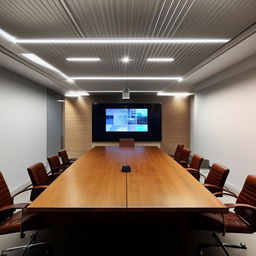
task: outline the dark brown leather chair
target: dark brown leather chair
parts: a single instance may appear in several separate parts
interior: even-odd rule
[[[256,175],[249,175],[246,179],[242,189],[237,199],[235,204],[226,204],[227,207],[234,210],[226,214],[202,213],[198,215],[194,216],[192,224],[198,228],[203,229],[210,230],[216,232],[222,233],[223,237],[227,233],[246,233],[250,234],[256,231]],[[212,233],[217,241],[217,244],[201,244],[200,247],[201,251],[206,248],[213,246],[221,247],[225,251],[226,255],[229,255],[228,250],[227,252],[226,247],[237,248],[242,249],[246,249],[246,245],[242,243],[239,245],[234,245],[226,244],[222,243],[216,233]],[[230,193],[229,191],[225,191],[225,194],[229,195],[234,196],[234,193]]]
[[[47,227],[43,224],[43,220],[41,215],[28,213],[26,208],[28,205],[28,203],[24,203],[14,204],[13,201],[14,197],[21,193],[33,189],[37,188],[33,188],[25,189],[17,193],[12,197],[9,190],[7,185],[1,172],[0,173],[0,235],[14,233],[20,233],[20,239],[25,237],[24,231],[34,230],[41,229]],[[48,243],[41,243],[37,244],[33,243],[36,237],[36,232],[34,232],[29,243],[25,246],[21,246],[2,250],[1,255],[6,255],[7,252],[24,249],[23,255],[25,255],[30,247],[39,245],[42,246]],[[15,210],[20,210],[18,212]]]
[[[51,156],[47,157],[48,162],[51,170],[52,174],[60,173],[64,171],[68,166],[68,165],[61,164],[58,156],[56,155]]]
[[[76,158],[69,158],[66,150],[64,149],[63,149],[59,151],[58,154],[62,161],[62,164],[66,165],[70,165],[78,159]]]
[[[41,186],[42,189],[34,190],[31,191],[31,193],[30,200],[33,201],[47,186],[48,185],[59,176],[59,173],[56,173],[48,175],[46,170],[42,162],[39,162],[27,168],[28,173],[32,183],[33,187],[36,187]]]
[[[204,185],[210,192],[214,193],[219,192],[223,192],[224,185],[226,181],[227,177],[229,173],[229,169],[219,164],[215,163],[211,166],[211,167],[209,172],[205,180]],[[222,193],[219,193],[215,195],[218,196],[222,196]]]
[[[178,144],[175,151],[174,155],[170,154],[169,155],[177,161],[180,161],[181,160],[181,156],[182,150],[184,146],[183,144]]]
[[[119,141],[119,147],[133,147],[135,146],[135,142],[133,138],[120,138]]]
[[[202,162],[204,159],[203,157],[197,154],[195,154],[194,156],[193,154],[192,160],[189,166],[184,166],[187,171],[198,180],[200,179],[200,169]]]
[[[183,167],[185,163],[187,165],[188,165],[189,155],[190,157],[191,150],[185,147],[184,146],[181,153],[180,160],[176,162],[178,162],[178,163],[182,164]]]

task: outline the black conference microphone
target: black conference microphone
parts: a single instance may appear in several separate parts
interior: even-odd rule
[[[130,165],[123,165],[121,171],[124,172],[131,172],[131,168]]]

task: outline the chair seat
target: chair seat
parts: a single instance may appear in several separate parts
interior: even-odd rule
[[[224,219],[226,227],[226,232],[231,233],[252,233],[255,231],[254,230],[250,225],[246,223],[243,219],[233,212],[229,212],[228,214],[224,214]],[[212,230],[214,231],[223,232],[223,221],[222,214],[206,213],[201,213],[195,218],[197,219],[195,224],[200,226],[199,227],[202,229]]]
[[[22,215],[22,211],[17,211],[19,212],[14,213],[11,217],[4,222],[0,224],[0,234],[6,234],[11,233],[20,232],[20,227]],[[37,214],[30,214],[27,213],[23,214],[23,226],[22,224],[23,231],[38,229],[40,224],[40,226],[42,225],[42,221],[39,215]]]

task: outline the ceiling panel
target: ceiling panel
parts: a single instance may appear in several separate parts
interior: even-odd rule
[[[78,81],[76,82],[82,90],[95,91],[110,91],[114,91],[118,90],[119,91],[124,89],[125,88],[129,88],[130,90],[139,91],[159,91],[163,90],[170,85],[170,81],[99,81],[101,82],[95,81],[90,81],[92,80],[88,81]],[[178,85],[174,85],[177,83],[176,81],[173,86],[177,86]]]
[[[20,38],[45,38],[54,37],[58,38],[73,37],[80,37],[80,36],[74,25],[71,20],[68,16],[60,1],[52,0],[7,0],[1,0],[0,17],[0,21],[1,27],[14,36]]]
[[[124,37],[171,38],[227,38],[233,39],[254,24],[256,20],[256,0],[250,0],[126,0],[12,0],[6,1],[0,0],[1,5],[0,12],[0,27],[17,38],[98,38]],[[80,44],[20,44],[24,51],[36,54],[69,76],[185,76],[220,49],[225,44],[143,44],[84,45]],[[78,88],[89,90],[117,90],[127,87],[133,90],[163,90],[169,86],[173,88],[182,85],[176,82],[140,81],[75,81]],[[92,63],[74,63],[66,61],[67,57],[100,57],[102,62]],[[173,57],[176,61],[169,63],[150,63],[145,60],[149,57]],[[128,64],[124,64],[119,60],[125,56],[129,56],[133,60]],[[21,54],[15,52],[14,48],[10,47],[14,54]],[[63,77],[60,77],[59,83],[63,83]],[[44,72],[41,66],[36,66]],[[74,88],[70,84],[70,89]]]
[[[254,0],[180,0],[90,0],[71,0],[66,2],[73,15],[80,27],[85,37],[182,37],[232,37],[237,33],[245,29],[255,21],[255,16],[256,4]]]
[[[134,76],[146,76],[150,75],[155,76],[182,76],[192,69],[196,65],[197,65],[206,58],[210,56],[212,52],[217,50],[221,45],[180,45],[176,46],[164,45],[154,48],[148,45],[99,45],[95,46],[75,45],[26,45],[27,50],[33,52],[56,67],[69,76],[121,76],[125,75]],[[65,59],[68,57],[97,57],[101,58],[101,62],[69,62]],[[173,57],[175,60],[169,63],[147,62],[148,57]],[[132,59],[128,64],[121,62],[121,58],[127,55]]]

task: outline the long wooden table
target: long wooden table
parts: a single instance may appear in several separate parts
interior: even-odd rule
[[[206,212],[227,213],[228,209],[201,184],[182,167],[169,156],[157,147],[96,147],[83,155],[62,174],[36,199],[27,207],[30,212],[40,212],[48,223],[72,224],[91,223],[129,223],[145,223],[159,222],[170,225],[172,230],[176,230],[179,244],[177,253],[182,256],[189,255],[188,244],[188,214],[195,212]],[[131,172],[127,173],[120,172],[123,164],[131,165]],[[122,232],[127,233],[126,228]]]
[[[60,212],[64,213],[77,212],[187,212],[212,212],[225,213],[229,210],[213,195],[201,184],[195,179],[182,167],[164,152],[157,147],[95,147],[83,155],[62,174],[35,200],[27,208],[33,212]],[[131,172],[127,173],[121,172],[121,166],[128,163],[131,167]]]

